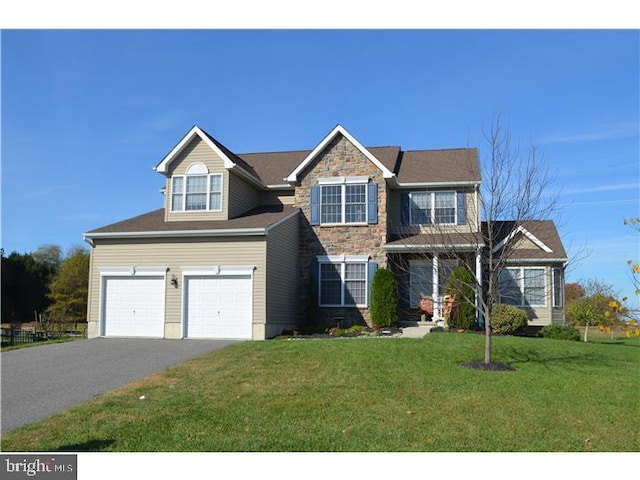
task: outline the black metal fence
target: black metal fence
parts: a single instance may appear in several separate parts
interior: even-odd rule
[[[29,330],[14,328],[2,328],[2,345],[18,345],[23,344],[32,343],[36,340],[37,336],[33,330]]]

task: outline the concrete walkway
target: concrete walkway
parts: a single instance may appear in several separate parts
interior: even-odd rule
[[[430,332],[432,326],[415,326],[413,327],[406,327],[402,328],[402,333],[401,338],[422,338]]]

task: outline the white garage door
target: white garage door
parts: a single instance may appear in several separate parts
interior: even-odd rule
[[[243,275],[211,277],[202,276],[190,277],[186,278],[186,291],[185,332],[187,337],[198,338],[252,339],[252,281],[251,276]]]
[[[104,336],[152,337],[164,337],[164,299],[165,283],[163,277],[149,277],[127,278],[116,277],[112,278],[104,278]]]

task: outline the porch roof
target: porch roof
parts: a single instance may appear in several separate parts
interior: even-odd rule
[[[384,248],[387,252],[394,253],[425,251],[444,251],[448,250],[465,251],[474,251],[484,246],[482,234],[478,232],[469,232],[467,233],[447,233],[419,234],[407,237],[399,238],[387,243]]]

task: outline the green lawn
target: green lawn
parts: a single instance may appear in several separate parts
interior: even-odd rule
[[[478,334],[430,334],[424,339],[390,339],[282,340],[236,344],[134,383],[41,422],[4,435],[1,445],[3,451],[363,451],[640,451],[640,343],[602,344],[507,337],[494,337],[494,360],[511,363],[517,371],[491,372],[466,369],[459,364],[482,358],[484,338]]]

